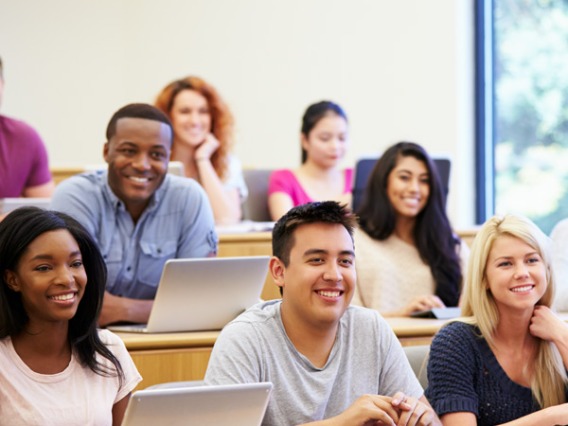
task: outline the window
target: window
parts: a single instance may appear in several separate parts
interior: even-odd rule
[[[524,214],[530,218],[546,232],[550,231],[556,222],[568,216],[568,0],[482,0],[477,3],[477,130],[477,167],[478,197],[477,218],[481,223],[494,212],[501,213],[512,212]]]

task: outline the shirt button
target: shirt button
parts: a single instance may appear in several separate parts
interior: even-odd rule
[[[127,269],[127,271],[131,271],[132,267],[131,269],[131,266],[128,266]]]

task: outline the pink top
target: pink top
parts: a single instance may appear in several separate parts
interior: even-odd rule
[[[268,195],[279,192],[287,194],[292,200],[294,206],[296,206],[314,201],[305,191],[292,171],[288,169],[283,169],[272,172],[269,179]],[[352,189],[353,168],[346,168],[344,172],[345,181],[343,193],[351,193]]]

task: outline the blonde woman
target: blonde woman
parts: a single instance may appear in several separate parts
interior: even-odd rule
[[[529,220],[520,216],[508,215],[490,219],[482,226],[472,246],[462,308],[464,319],[450,324],[441,330],[432,343],[428,368],[429,385],[426,395],[445,426],[494,425],[550,425],[565,424],[568,418],[567,390],[568,344],[568,326],[549,309],[554,297],[555,283],[550,264],[549,241],[539,228]]]

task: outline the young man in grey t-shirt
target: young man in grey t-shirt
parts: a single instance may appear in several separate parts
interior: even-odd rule
[[[311,203],[294,208],[278,221],[273,231],[273,256],[270,262],[270,271],[283,296],[282,300],[265,302],[252,307],[224,328],[213,349],[205,379],[207,384],[224,384],[269,381],[275,386],[262,424],[273,426],[298,424],[331,425],[440,425],[439,420],[428,403],[396,337],[388,325],[376,311],[350,306],[356,280],[354,264],[355,257],[352,234],[355,223],[355,216],[336,202]]]

